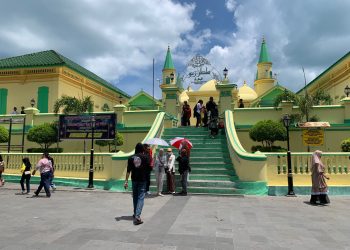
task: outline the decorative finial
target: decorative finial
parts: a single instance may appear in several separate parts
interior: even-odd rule
[[[246,81],[244,79],[244,85],[246,85]]]
[[[262,43],[265,43],[265,39],[264,34],[262,38]]]

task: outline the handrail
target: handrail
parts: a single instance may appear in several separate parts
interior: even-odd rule
[[[239,140],[236,130],[234,126],[233,113],[231,110],[226,110],[225,113],[225,129],[229,145],[230,145],[233,150],[237,155],[239,157],[243,159],[255,161],[266,161],[267,159],[266,155],[265,155],[261,153],[254,153],[256,154],[249,153],[244,149]]]
[[[156,137],[156,135],[158,135],[163,126],[162,127],[164,120],[165,112],[159,112],[156,117],[148,133],[142,141],[143,142],[148,139]],[[126,159],[135,153],[133,149],[132,151],[128,152],[119,151],[118,153],[114,154],[112,158],[115,159]]]

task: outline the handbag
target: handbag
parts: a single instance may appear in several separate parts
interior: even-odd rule
[[[24,174],[26,175],[30,175],[32,173],[29,171],[25,171]]]

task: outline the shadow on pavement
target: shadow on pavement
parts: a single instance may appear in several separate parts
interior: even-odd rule
[[[118,221],[124,220],[128,221],[132,221],[133,220],[133,216],[121,216],[119,217],[115,217],[115,220]]]

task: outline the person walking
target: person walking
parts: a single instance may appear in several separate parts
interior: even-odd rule
[[[0,186],[3,186],[5,184],[5,180],[3,179],[2,175],[5,169],[5,164],[3,160],[2,155],[0,155]]]
[[[189,156],[188,158],[186,149],[182,149],[180,155],[181,156],[178,156],[176,160],[179,162],[179,168],[178,170],[180,174],[181,178],[182,191],[178,194],[181,195],[185,196],[187,195],[188,177],[189,172],[191,172],[191,170],[189,162]]]
[[[312,180],[312,186],[310,203],[313,204],[317,204],[317,200],[322,205],[330,203],[330,201],[328,197],[328,188],[327,184],[325,180],[327,180],[331,179],[325,175],[325,169],[324,165],[321,160],[322,155],[322,151],[317,150],[313,153],[312,158],[311,174]]]
[[[206,107],[208,113],[213,111],[214,109],[217,105],[214,101],[214,98],[212,97],[210,97],[208,102],[207,102],[205,107]]]
[[[167,149],[166,162],[166,169],[167,181],[167,185],[168,193],[173,194],[175,194],[175,156],[173,153],[171,148],[169,148]]]
[[[146,189],[146,193],[147,195],[151,195],[151,193],[149,189],[150,187],[151,172],[152,172],[154,166],[153,157],[153,153],[151,148],[150,145],[146,144],[144,144],[144,151],[145,155],[149,158],[149,167],[146,169],[148,169],[147,176]]]
[[[51,160],[52,167],[52,171],[50,179],[50,186],[53,191],[57,190],[56,189],[56,187],[53,181],[54,177],[55,170],[55,166],[54,161],[50,154],[48,152],[48,158],[50,162]]]
[[[182,108],[182,126],[190,126],[191,109],[190,106],[187,101],[184,101],[184,104]]]
[[[194,109],[194,116],[196,119],[196,127],[202,126],[201,125],[201,113],[203,105],[203,101],[201,100],[199,100]]]
[[[28,157],[26,157],[22,159],[22,170],[23,168],[22,176],[20,182],[21,187],[22,191],[22,194],[29,194],[30,192],[30,186],[31,172],[30,172],[32,167],[30,161]],[[25,190],[24,184],[24,180],[26,183],[26,188]]]
[[[49,198],[51,197],[50,188],[50,180],[52,172],[52,163],[49,159],[49,156],[47,152],[45,152],[42,157],[42,158],[38,163],[35,170],[33,171],[32,175],[34,176],[37,170],[39,170],[41,178],[40,183],[37,190],[35,191],[33,197],[38,196],[43,186],[46,193],[46,197]]]
[[[164,179],[166,160],[166,156],[163,148],[160,148],[158,153],[159,154],[155,156],[154,165],[155,174],[156,178],[157,188],[157,192],[158,196],[164,196],[162,195],[163,185],[163,177]]]
[[[144,199],[146,190],[146,186],[148,171],[149,166],[150,168],[149,158],[144,153],[144,147],[141,143],[137,143],[135,150],[135,154],[128,158],[127,171],[124,186],[126,190],[128,187],[128,179],[131,172],[132,187],[133,205],[133,216],[134,220],[133,221],[134,225],[138,225],[144,223],[141,219],[141,215],[144,204]]]

